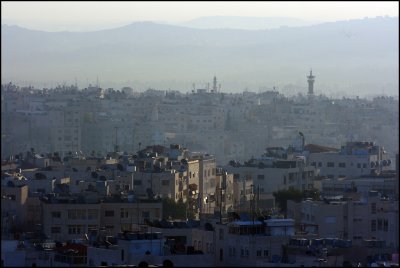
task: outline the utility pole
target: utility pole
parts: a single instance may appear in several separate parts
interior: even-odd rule
[[[221,180],[220,189],[220,223],[222,223],[222,197],[223,191],[222,186],[222,182]]]

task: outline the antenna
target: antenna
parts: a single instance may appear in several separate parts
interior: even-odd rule
[[[97,80],[96,83],[97,81],[96,85],[98,89],[99,87],[99,80],[97,75]]]

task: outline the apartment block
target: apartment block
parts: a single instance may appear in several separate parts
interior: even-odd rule
[[[71,203],[67,200],[59,203],[42,201],[43,221],[43,230],[46,235],[52,239],[59,240],[81,239],[92,230],[105,229],[108,235],[115,235],[119,232],[127,230],[133,230],[139,225],[143,224],[147,220],[151,221],[162,218],[162,204],[158,202],[105,202],[92,204],[75,201]]]

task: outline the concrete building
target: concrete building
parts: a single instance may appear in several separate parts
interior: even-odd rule
[[[291,201],[288,205],[288,215],[294,216],[296,220],[300,218],[300,222],[296,222],[296,226],[303,226],[302,231],[315,233],[322,237],[334,237],[352,240],[354,245],[360,246],[368,240],[377,239],[381,241],[385,241],[385,248],[389,251],[395,251],[399,248],[398,231],[398,201],[381,198],[378,192],[371,191],[359,201],[347,200],[315,201],[307,200],[301,202],[301,205],[296,205]]]
[[[369,176],[364,176],[359,178],[349,179],[345,178],[341,179],[323,179],[321,182],[321,190],[325,196],[337,196],[347,194],[352,192],[362,194],[366,194],[370,191],[377,191],[387,196],[391,197],[395,197],[396,187],[395,174],[381,174],[383,175]]]
[[[293,157],[290,159],[286,159],[286,151],[282,148],[275,147],[267,148],[269,154],[256,159],[254,158],[243,164],[232,162],[223,168],[230,173],[233,173],[234,181],[238,183],[241,196],[249,194],[255,194],[258,196],[260,207],[263,206],[273,207],[273,201],[272,193],[279,190],[292,188],[300,191],[313,188],[313,181],[316,174],[316,169],[312,166],[307,165],[304,157]],[[236,197],[237,202],[245,198],[243,197]],[[271,200],[264,204],[261,202]],[[248,195],[245,200],[250,200]]]
[[[27,208],[26,204],[28,199],[28,186],[26,185],[15,186],[11,183],[10,185],[1,187],[1,194],[2,198],[1,202],[2,222],[2,236],[7,236],[12,233],[22,232],[22,226],[26,223],[27,219]]]
[[[290,219],[277,219],[273,220],[268,220],[264,223],[259,221],[236,221],[226,224],[217,224],[215,228],[216,234],[216,266],[265,266],[265,263],[272,262],[280,262],[282,255],[282,244],[288,243],[290,235],[294,234],[294,222]]]
[[[376,145],[372,142],[347,142],[346,145],[341,148],[339,152],[310,152],[308,159],[309,163],[319,169],[319,176],[325,176],[332,179],[345,178],[345,177],[350,178],[358,177],[363,175],[378,174],[394,166],[389,158],[389,156],[382,146]]]
[[[79,202],[79,200],[69,201],[70,197],[62,201],[61,197],[56,204],[54,200],[49,202],[42,201],[43,221],[43,231],[48,237],[58,240],[64,240],[79,239],[92,230],[97,230],[104,228],[109,235],[115,235],[119,232],[128,230],[132,231],[147,220],[162,219],[162,204],[159,202],[124,202],[120,201],[114,202],[105,200],[100,203],[93,203]]]

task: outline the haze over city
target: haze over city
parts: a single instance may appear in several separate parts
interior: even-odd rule
[[[127,85],[139,91],[149,88],[174,89],[186,92],[191,91],[194,83],[198,87],[206,87],[210,75],[218,75],[224,92],[256,91],[274,88],[290,96],[303,92],[306,87],[304,76],[312,67],[318,76],[316,93],[331,96],[372,96],[378,94],[398,96],[398,3],[392,2],[195,2],[122,2],[117,4],[109,2],[49,2],[4,2],[2,5],[2,82],[13,81],[23,85],[34,85],[38,87],[49,87],[64,83],[71,84],[77,83],[80,89],[96,83],[98,77],[102,87],[122,88]],[[16,40],[27,40],[15,45]]]

